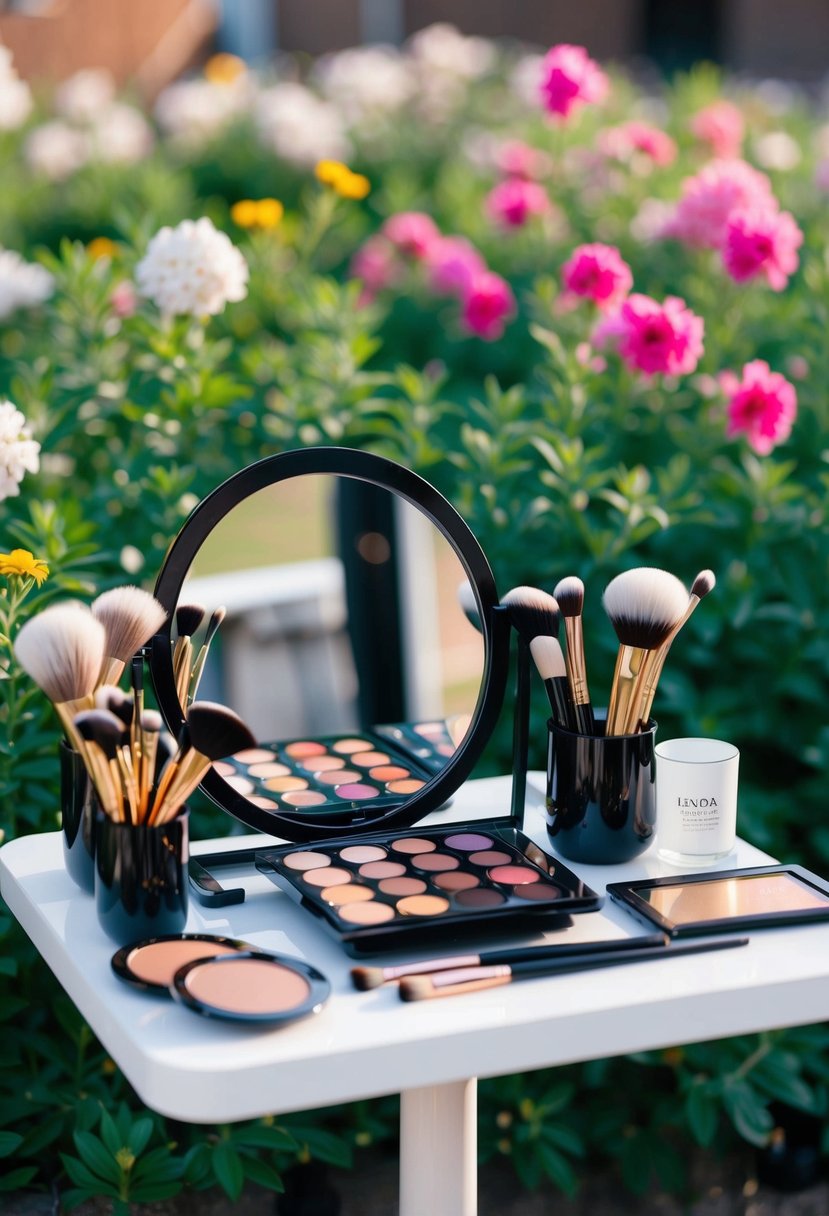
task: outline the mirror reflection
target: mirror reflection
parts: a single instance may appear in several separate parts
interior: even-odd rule
[[[198,698],[227,703],[247,722],[262,745],[216,765],[220,775],[255,804],[285,814],[319,817],[387,810],[421,789],[450,759],[468,729],[483,677],[484,642],[458,596],[467,576],[454,549],[421,511],[390,491],[347,477],[316,475],[283,480],[252,495],[229,512],[203,543],[183,585],[174,630],[174,662],[181,662],[180,701],[194,694],[196,677],[187,684],[186,662],[199,672],[199,655],[212,612],[223,605],[227,613],[211,640],[198,680]],[[201,604],[207,611],[198,628],[187,607]]]

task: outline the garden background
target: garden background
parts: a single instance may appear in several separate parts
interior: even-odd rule
[[[22,556],[1,559],[0,789],[4,837],[57,828],[57,720],[14,662],[8,644],[25,618],[55,598],[84,598],[130,579],[151,587],[169,541],[199,497],[255,458],[303,444],[334,443],[377,450],[428,477],[455,503],[481,541],[501,589],[579,573],[588,587],[585,620],[596,687],[608,687],[617,641],[601,609],[601,589],[622,568],[664,565],[688,583],[708,566],[718,583],[673,650],[656,702],[661,734],[729,738],[741,748],[740,833],[771,854],[828,871],[826,675],[828,422],[829,100],[819,89],[723,76],[707,64],[670,77],[598,66],[582,48],[529,49],[431,25],[400,47],[364,47],[323,57],[282,58],[259,72],[222,53],[144,105],[99,70],[32,91],[0,47],[0,494],[0,548],[26,551],[49,565],[42,587]],[[58,1186],[66,1204],[101,1195],[124,1205],[217,1186],[236,1198],[247,1181],[276,1190],[296,1160],[346,1165],[368,1145],[394,1141],[396,1118],[392,1100],[224,1127],[184,1127],[145,1111],[9,916],[0,918],[0,1192]],[[613,1169],[634,1192],[654,1183],[686,1193],[688,1149],[774,1141],[781,1105],[824,1117],[829,1091],[828,1030],[815,1026],[488,1082],[481,1095],[481,1152],[510,1162],[523,1186],[574,1189],[590,1170]],[[230,830],[228,821],[204,808],[195,836]],[[502,765],[504,740],[487,762]]]

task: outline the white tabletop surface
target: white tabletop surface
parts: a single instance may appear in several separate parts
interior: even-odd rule
[[[246,902],[212,912],[192,900],[187,930],[241,937],[256,947],[309,959],[332,980],[333,996],[318,1015],[278,1029],[261,1029],[202,1018],[166,999],[134,990],[117,979],[109,967],[114,948],[97,924],[93,899],[77,889],[64,870],[60,833],[20,837],[0,849],[0,893],[74,1002],[148,1107],[190,1122],[232,1121],[483,1076],[501,1074],[829,1018],[829,927],[814,925],[756,931],[745,948],[517,983],[471,995],[405,1004],[391,985],[367,993],[354,991],[348,972],[354,963],[312,918],[263,876],[245,872]],[[526,941],[592,939],[645,933],[647,928],[608,900],[600,912],[577,916],[571,928],[547,932]],[[501,778],[467,782],[449,810],[432,817],[437,822],[506,813],[511,780]],[[607,882],[682,872],[661,862],[652,848],[630,865],[610,867],[573,866],[591,887],[602,892]],[[541,774],[531,774],[525,830],[549,848],[540,808]],[[719,868],[768,864],[773,859],[740,841]],[[193,848],[195,854],[230,843],[212,841]],[[234,837],[233,845],[249,847],[251,837]],[[221,881],[235,882],[227,870]]]

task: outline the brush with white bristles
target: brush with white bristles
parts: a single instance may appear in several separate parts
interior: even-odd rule
[[[91,608],[93,614],[102,624],[106,630],[105,658],[97,683],[101,685],[117,684],[127,663],[159,630],[166,619],[167,613],[161,604],[149,593],[135,586],[127,585],[104,592],[93,601]]]
[[[27,621],[18,632],[13,647],[16,660],[54,705],[69,740],[78,751],[84,750],[73,724],[76,712],[93,707],[93,695],[104,659],[105,630],[86,605],[74,600],[47,608]]]
[[[582,622],[582,615],[584,600],[584,582],[576,576],[568,576],[559,581],[553,593],[558,603],[564,623],[566,640],[566,668],[574,710],[577,729],[579,733],[591,735],[595,734],[595,723],[587,679]]]
[[[560,616],[558,603],[554,597],[536,588],[521,586],[509,591],[500,602],[509,608],[511,623],[524,641],[528,644],[534,663],[544,683],[555,721],[566,728],[576,729],[563,652],[558,639]]]
[[[660,647],[656,651],[646,667],[643,682],[643,692],[641,698],[636,698],[639,702],[638,718],[640,723],[646,723],[649,718],[657,686],[667,655],[676,636],[695,610],[700,601],[712,591],[717,583],[713,571],[707,569],[700,572],[693,582],[685,611]]]
[[[635,684],[649,655],[660,647],[683,616],[688,604],[688,592],[680,580],[670,573],[657,568],[642,567],[626,571],[611,580],[604,592],[603,603],[620,643],[613,679],[605,735],[629,734],[636,730],[637,721],[629,722],[635,713],[638,721],[638,707],[631,704]]]

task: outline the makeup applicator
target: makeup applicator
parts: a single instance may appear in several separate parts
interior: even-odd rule
[[[591,735],[595,733],[595,724],[587,681],[582,622],[582,615],[584,599],[584,582],[576,576],[569,576],[559,581],[553,593],[564,621],[566,641],[566,666],[578,733]]]
[[[148,820],[149,824],[160,824],[171,818],[193,790],[199,785],[211,763],[243,749],[256,746],[256,741],[249,729],[239,716],[225,706],[208,702],[196,702],[189,707],[186,720],[181,729],[176,756],[166,765],[160,779]]]
[[[575,725],[564,656],[558,638],[560,615],[558,604],[554,597],[536,588],[521,586],[509,591],[500,601],[509,608],[511,623],[529,648],[536,667],[544,683],[554,718],[558,724],[573,730]]]
[[[676,636],[695,610],[700,601],[712,591],[717,583],[713,571],[707,569],[700,572],[693,582],[686,610],[669,635],[655,653],[645,672],[643,696],[640,701],[639,718],[640,722],[648,722],[657,686],[667,655]]]
[[[173,669],[179,701],[182,707],[186,708],[188,691],[190,682],[192,658],[192,646],[191,639],[200,626],[206,613],[204,606],[197,604],[179,605],[175,613],[177,636],[173,651]]]
[[[193,667],[190,678],[188,696],[190,703],[195,699],[203,671],[208,655],[210,646],[214,636],[226,617],[227,611],[224,606],[218,606],[211,615],[203,642]]]
[[[85,754],[89,762],[88,768],[102,805],[107,815],[117,822],[137,822],[134,798],[128,794],[123,758],[120,754],[124,729],[122,721],[107,709],[91,709],[79,712],[74,719],[75,728],[86,744]]]
[[[76,712],[93,706],[92,696],[104,659],[105,629],[85,605],[76,600],[49,607],[27,621],[18,632],[12,649],[19,664],[42,690],[55,707],[67,736],[78,751],[84,750],[73,724]]]
[[[106,631],[105,658],[98,680],[98,685],[116,684],[123,672],[126,665],[140,648],[160,629],[167,616],[165,609],[152,595],[135,586],[128,585],[107,591],[94,600],[91,607],[93,615],[101,622]]]
[[[626,571],[611,580],[604,592],[603,603],[620,643],[614,673],[605,731],[607,736],[630,733],[636,728],[636,722],[630,723],[629,718],[637,712],[638,706],[631,705],[635,683],[649,654],[660,647],[682,616],[688,604],[688,592],[679,579],[667,572],[657,568],[642,567]]]

